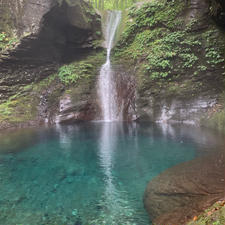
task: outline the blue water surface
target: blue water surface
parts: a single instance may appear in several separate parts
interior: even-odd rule
[[[82,123],[64,126],[57,126],[53,128],[26,129],[0,133],[0,225],[146,225],[151,224],[143,206],[143,194],[147,184],[151,179],[172,166],[208,153],[219,142],[213,134],[192,127],[180,126],[129,123],[112,123],[95,122],[91,123]]]

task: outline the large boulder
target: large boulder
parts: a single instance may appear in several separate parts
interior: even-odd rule
[[[149,182],[145,191],[144,198],[144,205],[155,225],[177,225],[186,224],[186,222],[192,219],[205,209],[213,204],[217,201],[225,198],[225,154],[224,150],[203,158],[199,158],[192,161],[183,163],[167,170]]]

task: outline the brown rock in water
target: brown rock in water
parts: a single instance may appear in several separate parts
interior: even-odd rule
[[[144,195],[144,204],[146,209],[153,221],[153,224],[160,225],[180,225],[185,223],[193,218],[205,209],[213,204],[217,201],[225,198],[225,184],[224,180],[225,176],[225,152],[221,151],[203,158],[198,158],[192,161],[183,163],[167,170],[149,182]]]

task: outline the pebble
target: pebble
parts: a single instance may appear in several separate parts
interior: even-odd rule
[[[73,216],[77,216],[78,212],[78,210],[77,209],[73,209],[72,214]]]

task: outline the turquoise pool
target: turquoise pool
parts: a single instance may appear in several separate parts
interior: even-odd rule
[[[143,194],[148,181],[166,169],[180,163],[208,153],[215,144],[219,144],[218,136],[196,128],[180,125],[175,126],[143,123],[112,123],[95,122],[91,123],[81,123],[64,126],[57,126],[53,128],[26,129],[15,131],[3,132],[0,137],[0,225],[146,225],[151,223],[143,207]]]

